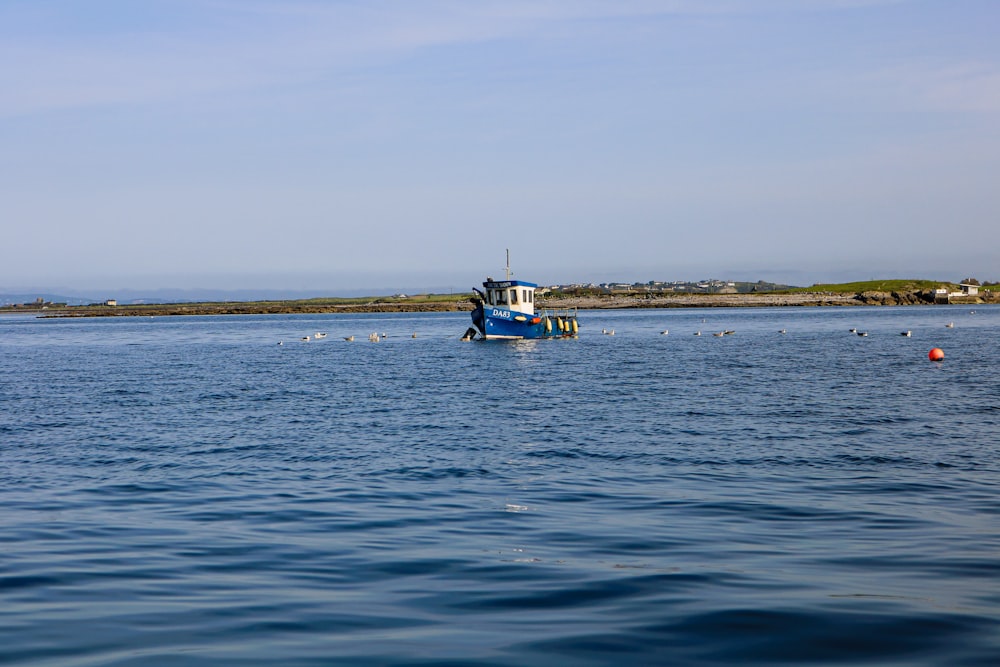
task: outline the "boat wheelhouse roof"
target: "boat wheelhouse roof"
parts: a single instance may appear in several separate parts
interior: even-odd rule
[[[516,280],[510,280],[498,281],[487,279],[483,284],[484,287],[488,289],[499,289],[522,286],[523,287],[537,288],[538,284]]]

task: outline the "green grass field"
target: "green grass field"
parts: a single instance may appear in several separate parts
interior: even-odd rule
[[[958,284],[931,280],[911,279],[894,279],[890,280],[877,280],[835,284],[816,284],[809,287],[791,288],[788,293],[828,292],[835,293],[857,293],[871,291],[894,292],[908,292],[937,289],[939,287],[946,287],[950,290],[954,291],[959,289]]]

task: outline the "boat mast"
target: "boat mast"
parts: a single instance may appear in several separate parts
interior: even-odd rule
[[[510,266],[509,253],[509,249],[510,248],[506,249],[506,281],[510,281]]]

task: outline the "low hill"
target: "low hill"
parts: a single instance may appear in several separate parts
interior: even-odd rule
[[[547,308],[615,309],[622,308],[747,307],[901,305],[933,304],[937,301],[935,290],[943,286],[951,292],[960,291],[957,284],[931,280],[896,279],[827,284],[743,293],[732,291],[728,293],[635,293],[615,294],[554,292],[538,296],[536,306]],[[298,300],[204,302],[196,303],[65,306],[47,307],[45,317],[66,317],[307,313],[420,312],[467,311],[473,308],[473,295],[452,293],[344,298],[317,298]],[[976,296],[951,298],[952,303],[1000,303],[1000,291],[987,287]],[[0,307],[0,311],[7,312],[26,309]]]
[[[845,293],[856,294],[867,292],[917,292],[927,290],[934,290],[940,287],[945,287],[952,291],[959,291],[959,285],[954,283],[930,280],[916,279],[893,279],[889,280],[876,280],[834,284],[815,284],[809,287],[803,287],[791,288],[785,291],[792,293],[809,293],[824,292],[841,294]]]

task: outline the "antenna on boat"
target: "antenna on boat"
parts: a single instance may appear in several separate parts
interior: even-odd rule
[[[510,279],[510,264],[509,253],[509,249],[510,248],[506,249],[506,280],[509,281]]]

